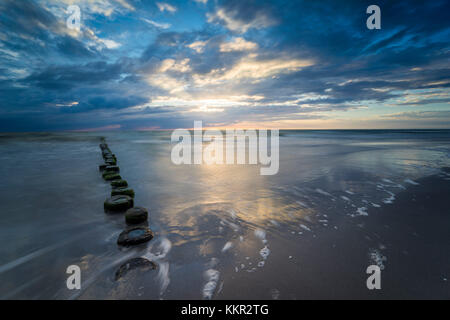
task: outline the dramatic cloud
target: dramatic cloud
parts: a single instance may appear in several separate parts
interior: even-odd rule
[[[161,12],[167,11],[172,13],[177,11],[177,8],[167,3],[157,2],[156,4],[158,8]]]
[[[252,51],[258,49],[258,44],[253,42],[248,41],[243,38],[239,37],[235,37],[231,41],[224,43],[220,45],[220,50],[221,52],[242,51]]]
[[[148,19],[143,18],[142,20],[151,25],[157,28],[166,29],[170,28],[171,26],[170,24],[166,23],[161,23]]]
[[[237,2],[229,2],[225,7],[219,7],[213,14],[208,14],[208,22],[214,23],[215,22],[222,24],[231,31],[240,33],[244,33],[253,28],[256,29],[262,29],[277,24],[277,20],[271,16],[270,11],[265,7],[256,5],[256,2],[247,3]]]
[[[225,127],[320,128],[450,127],[450,23],[447,16],[450,8],[448,1],[380,1],[382,29],[368,31],[366,24],[368,1],[217,0],[175,1],[95,0],[23,1],[3,0],[0,4],[0,124],[3,131],[58,130],[77,130],[192,127],[193,120],[204,120],[207,126]],[[66,24],[68,5],[79,5],[81,12],[80,30],[69,29]]]

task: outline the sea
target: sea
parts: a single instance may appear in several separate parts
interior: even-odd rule
[[[171,160],[171,131],[64,132],[44,133],[0,133],[0,299],[237,299],[382,298],[423,297],[450,298],[449,224],[442,232],[442,224],[450,221],[449,194],[439,190],[450,190],[450,130],[280,130],[279,145],[279,172],[274,175],[260,175],[260,165],[174,164]],[[106,214],[102,205],[110,195],[111,187],[102,177],[98,167],[103,161],[99,145],[102,136],[117,158],[121,175],[135,192],[135,205],[147,208],[149,212],[148,225],[155,235],[150,242],[126,249],[117,245],[118,235],[127,228],[123,214]],[[381,269],[381,290],[369,290],[366,282],[369,275],[366,270],[372,264]],[[81,289],[69,289],[67,268],[72,265],[79,266],[81,274]],[[154,262],[156,267],[134,266],[127,261],[139,257]],[[117,271],[125,266],[127,271],[117,277]]]

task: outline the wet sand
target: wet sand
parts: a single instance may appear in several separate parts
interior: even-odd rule
[[[414,185],[396,195],[396,200],[392,205],[368,209],[368,216],[353,217],[351,221],[343,216],[332,222],[338,229],[328,228],[305,234],[297,246],[290,241],[272,243],[271,248],[273,253],[265,265],[264,276],[255,281],[250,280],[251,274],[235,275],[233,283],[223,287],[222,299],[256,298],[264,299],[450,299],[450,228],[450,181],[437,176],[431,176],[417,181],[420,185]],[[381,273],[381,290],[367,290],[366,283],[367,276],[365,272],[368,265],[377,263],[371,257],[371,253],[379,256],[384,268]],[[245,286],[248,281],[252,281],[252,287]],[[267,287],[277,288],[268,292]]]
[[[400,193],[394,204],[386,207],[378,213],[368,217],[366,227],[374,237],[374,241],[382,242],[387,248],[381,252],[387,257],[386,268],[382,274],[383,283],[380,298],[423,299],[450,299],[450,293],[450,239],[450,181],[434,176],[417,180],[421,185],[409,187],[407,191]]]
[[[75,133],[7,136],[0,143],[0,161],[1,190],[0,241],[6,245],[0,247],[0,299],[341,299],[449,298],[449,223],[450,170],[441,168],[450,166],[450,132],[284,132],[280,140],[280,173],[271,177],[260,176],[257,166],[176,166],[170,162],[170,132],[129,132],[105,133],[108,143],[119,159],[120,173],[136,191],[135,204],[149,209],[149,225],[156,236],[150,242],[130,248],[120,248],[116,240],[124,228],[124,214],[111,215],[104,212],[103,201],[110,196],[111,188],[99,175],[98,166],[103,160],[98,148],[99,135]],[[366,287],[366,267],[375,263],[384,267],[381,276],[381,291],[369,291]],[[66,268],[73,264],[80,266],[82,273],[81,290],[74,292],[66,288]],[[136,259],[133,268],[124,267],[129,259]],[[150,268],[141,258],[153,261]]]

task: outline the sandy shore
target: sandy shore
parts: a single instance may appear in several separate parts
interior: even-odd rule
[[[449,232],[450,220],[449,202],[450,188],[450,181],[437,176],[432,176],[416,181],[419,183],[396,195],[397,199],[393,204],[368,210],[369,215],[348,219],[344,217],[335,222],[336,229],[330,228],[319,230],[314,234],[308,233],[295,245],[290,241],[271,242],[272,258],[265,265],[264,276],[252,280],[252,274],[246,274],[241,280],[239,274],[235,274],[233,281],[224,286],[220,299],[252,298],[303,299],[450,299],[450,236]],[[379,258],[379,262],[384,268],[381,274],[381,290],[367,290],[366,281],[368,276],[365,272],[368,265],[377,263],[375,257]],[[249,280],[252,284],[251,289],[245,285]],[[266,287],[277,288],[267,293]]]
[[[11,137],[0,143],[3,208],[0,226],[0,239],[10,245],[0,248],[0,299],[256,299],[357,299],[450,298],[449,214],[450,170],[440,174],[440,168],[448,165],[447,132],[436,138],[407,134],[404,141],[399,141],[396,133],[378,133],[368,136],[353,132],[340,135],[299,133],[280,139],[283,152],[279,174],[268,179],[259,175],[258,168],[250,166],[175,166],[167,159],[170,152],[169,135],[165,133],[129,133],[107,137],[119,159],[120,171],[136,192],[135,204],[149,209],[149,224],[155,236],[150,242],[125,250],[117,245],[117,238],[124,229],[124,216],[104,213],[103,202],[111,194],[111,186],[99,176],[98,165],[104,162],[98,150],[98,136],[77,134]],[[116,273],[127,260],[146,256],[158,265],[158,269],[137,268],[128,272],[116,281]],[[82,267],[82,289],[75,293],[66,288],[66,267],[74,264]],[[384,267],[381,274],[381,291],[368,291],[366,268],[374,263]]]

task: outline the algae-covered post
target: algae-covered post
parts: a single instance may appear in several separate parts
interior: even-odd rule
[[[134,207],[134,199],[135,193],[133,189],[129,188],[126,180],[123,180],[119,174],[120,170],[119,166],[117,166],[117,158],[111,151],[106,143],[104,138],[101,138],[101,142],[100,147],[102,151],[102,156],[105,162],[104,164],[99,165],[99,169],[102,174],[103,179],[110,182],[112,188],[111,193],[111,197],[104,201],[104,212],[125,212],[125,222],[130,225],[143,223],[147,221],[148,217],[148,213],[147,209],[140,207]],[[153,238],[153,233],[147,226],[140,226],[127,229],[120,234],[117,243],[122,246],[128,246],[140,244],[149,241]]]
[[[113,188],[111,192],[111,196],[120,195],[127,195],[133,198],[134,198],[135,194],[133,189],[125,187],[119,187],[117,188]]]
[[[122,179],[118,179],[116,180],[112,180],[111,182],[111,186],[114,187],[127,187],[128,185],[127,181]]]
[[[137,224],[142,223],[147,221],[148,217],[148,210],[142,207],[133,207],[135,208],[128,209],[125,214],[125,220],[127,224]]]
[[[117,242],[119,245],[126,246],[136,245],[150,241],[153,237],[153,234],[151,230],[147,227],[135,227],[124,231],[120,234]]]
[[[109,172],[120,172],[120,168],[116,165],[109,165],[105,167],[104,170],[104,171]]]
[[[110,198],[106,199],[104,203],[104,208],[105,212],[123,212],[130,208],[132,208],[134,204],[134,200],[130,196],[124,195],[115,195]]]
[[[121,179],[121,177],[118,173],[104,172],[102,176],[103,176],[103,180],[104,179],[107,181],[116,180]]]

